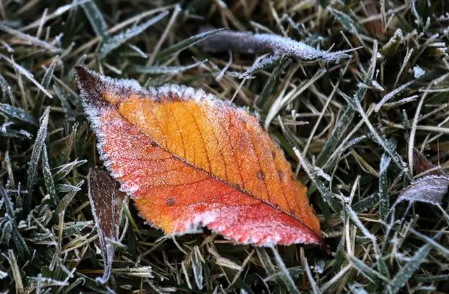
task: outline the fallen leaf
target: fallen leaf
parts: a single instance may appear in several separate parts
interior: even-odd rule
[[[403,200],[407,200],[411,202],[420,202],[429,203],[435,205],[440,204],[444,195],[448,192],[449,180],[449,176],[441,176],[431,175],[429,176],[425,176],[416,181],[412,183],[402,192],[397,200],[395,205]]]
[[[413,148],[413,167],[416,174],[421,174],[429,170],[433,169],[433,170],[425,174],[440,175],[445,175],[445,173],[439,168],[434,166],[431,161],[427,160],[425,156],[419,152],[416,148]]]
[[[119,183],[112,178],[107,172],[96,169],[90,169],[88,176],[88,194],[92,209],[99,238],[101,248],[101,252],[103,256],[104,266],[105,270],[102,278],[97,278],[97,281],[103,284],[107,282],[112,272],[112,266],[115,248],[107,239],[118,241],[119,233],[120,214],[121,214],[120,206],[118,206],[119,194]]]
[[[78,65],[76,69],[86,112],[98,139],[98,148],[101,158],[113,177],[121,183],[121,189],[130,194],[142,216],[152,224],[168,234],[181,234],[197,231],[204,226],[238,243],[247,243],[264,246],[276,244],[287,245],[297,243],[323,243],[318,220],[309,204],[304,186],[297,181],[281,150],[260,126],[258,120],[244,109],[235,107],[201,90],[175,85],[145,89],[141,88],[135,80],[117,80],[103,76]]]
[[[233,50],[241,52],[253,53],[266,52],[272,52],[276,54],[292,56],[305,60],[313,60],[320,59],[337,62],[341,59],[347,59],[352,56],[346,53],[354,51],[359,48],[342,51],[329,52],[317,49],[302,42],[296,41],[290,38],[272,34],[254,34],[250,32],[238,32],[227,30],[225,30],[203,41],[201,45],[205,51],[214,52],[220,52],[229,50]],[[209,27],[204,27],[201,32],[211,30]]]
[[[395,205],[402,201],[406,200],[412,202],[421,202],[436,205],[440,204],[444,195],[448,192],[449,178],[440,168],[436,167],[422,154],[415,148],[413,150],[413,169],[418,175],[426,173],[426,175],[420,177],[403,190],[396,201]]]

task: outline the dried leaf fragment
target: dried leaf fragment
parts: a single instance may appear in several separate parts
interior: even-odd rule
[[[322,238],[318,220],[309,204],[306,194],[306,188],[296,180],[289,164],[285,159],[282,152],[260,126],[256,117],[250,115],[246,110],[235,107],[199,90],[173,85],[157,88],[143,89],[134,81],[113,79],[99,75],[82,67],[76,67],[77,73],[86,112],[99,141],[98,148],[101,158],[113,177],[121,183],[121,189],[130,194],[142,216],[151,223],[168,234],[181,234],[197,231],[204,226],[238,243],[247,243],[264,246],[275,244],[286,245],[296,243],[322,243]]]
[[[430,176],[425,176],[414,182],[407,187],[401,194],[396,203],[406,200],[413,202],[420,202],[429,203],[435,205],[440,204],[444,195],[448,192],[449,180],[449,176],[438,176],[432,175]]]
[[[413,148],[413,168],[416,174],[421,174],[427,171],[430,171],[425,174],[440,175],[445,175],[443,171],[439,168],[435,167],[428,159],[415,148]],[[429,170],[434,169],[431,171]]]
[[[301,42],[296,41],[290,38],[272,34],[254,34],[250,32],[236,32],[227,30],[210,37],[201,43],[204,50],[214,52],[232,50],[249,53],[266,52],[272,52],[276,54],[282,54],[295,57],[306,60],[310,60],[321,59],[329,61],[338,61],[341,59],[352,57],[346,53],[354,50],[330,52],[317,49]]]
[[[92,209],[98,234],[104,262],[104,273],[102,278],[97,278],[97,281],[103,284],[107,282],[112,272],[112,265],[115,249],[115,247],[106,240],[109,239],[117,241],[119,236],[119,227],[121,211],[118,204],[119,196],[119,183],[112,178],[108,172],[97,170],[99,169],[91,169],[88,176],[88,194]]]
[[[402,192],[397,200],[395,205],[403,200],[407,200],[411,202],[422,202],[437,205],[441,203],[443,196],[447,193],[449,184],[449,178],[440,168],[436,167],[422,154],[415,148],[413,148],[413,170],[418,174],[426,174],[414,182],[413,182]]]

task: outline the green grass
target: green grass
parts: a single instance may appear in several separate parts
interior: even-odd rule
[[[413,148],[417,149],[447,175],[449,167],[449,59],[446,52],[449,35],[449,7],[445,1],[417,0],[355,1],[290,1],[246,0],[224,1],[201,0],[187,1],[22,1],[0,0],[0,149],[0,293],[107,293],[113,290],[122,293],[449,293],[449,222],[447,194],[439,205],[405,201],[394,205],[400,194],[417,176],[414,171]],[[330,254],[313,245],[266,248],[236,245],[210,232],[179,237],[167,237],[144,223],[131,203],[125,203],[125,218],[121,226],[122,233],[114,259],[112,276],[107,285],[99,285],[94,279],[103,275],[103,262],[87,192],[88,168],[103,166],[96,153],[95,138],[85,118],[72,68],[80,63],[109,76],[137,79],[143,85],[156,86],[168,83],[191,85],[258,112],[261,123],[281,146],[301,181],[308,186],[311,203],[319,216]],[[198,42],[218,32],[198,34],[203,26],[282,35],[325,50],[335,51],[353,49],[352,58],[337,61],[306,61],[286,56],[270,57],[264,53],[209,52]]]

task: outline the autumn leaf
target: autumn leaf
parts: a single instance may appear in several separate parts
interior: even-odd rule
[[[197,231],[204,226],[238,243],[247,243],[264,246],[276,244],[287,245],[297,243],[323,243],[318,220],[309,204],[304,186],[297,181],[281,150],[260,126],[258,120],[244,109],[236,107],[200,90],[176,85],[145,89],[140,87],[135,80],[117,80],[97,74],[79,65],[76,69],[86,112],[98,139],[98,148],[101,158],[113,177],[121,183],[121,189],[130,194],[142,216],[152,224],[167,234],[181,234]]]

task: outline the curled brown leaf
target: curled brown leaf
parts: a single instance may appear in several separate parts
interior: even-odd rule
[[[352,57],[347,53],[356,49],[352,49],[345,51],[338,51],[332,52],[320,50],[301,42],[293,40],[294,39],[273,34],[254,34],[250,32],[238,32],[227,30],[208,38],[208,39],[201,43],[204,51],[217,52],[231,50],[249,53],[272,52],[275,54],[286,55],[295,57],[306,60],[313,60],[320,59],[337,62],[341,59]],[[204,28],[202,31],[210,30],[212,28]]]

